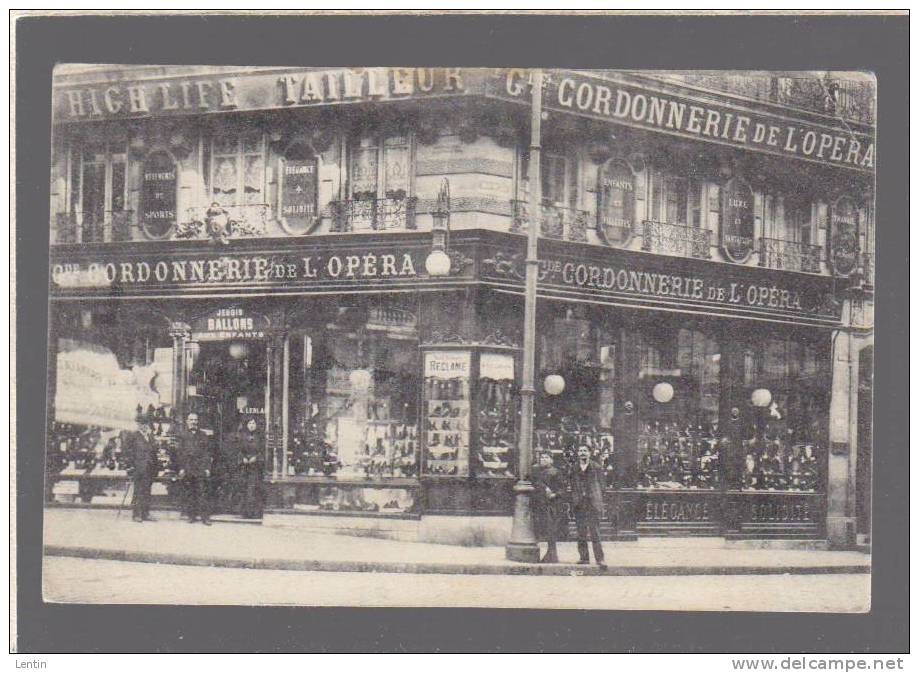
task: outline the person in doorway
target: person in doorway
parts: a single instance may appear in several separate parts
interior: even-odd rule
[[[208,486],[212,468],[212,454],[209,437],[201,431],[198,425],[199,420],[196,412],[190,412],[186,418],[186,427],[177,435],[177,454],[179,465],[179,476],[183,481],[187,502],[189,522],[194,523],[199,517],[204,525],[210,525],[209,514],[209,499]]]
[[[243,518],[250,519],[261,519],[263,514],[263,495],[262,482],[264,466],[263,458],[264,446],[264,437],[259,428],[257,419],[253,417],[248,419],[238,435],[237,452],[239,463],[240,513]]]
[[[153,520],[149,515],[152,482],[158,471],[157,448],[152,432],[151,418],[141,414],[136,417],[137,430],[128,435],[126,444],[126,454],[132,463],[132,474],[134,491],[133,506],[133,520],[137,522],[149,521]]]
[[[579,564],[589,564],[589,559],[587,538],[591,539],[595,561],[599,567],[605,568],[605,558],[599,535],[599,524],[603,509],[603,468],[590,458],[591,452],[589,447],[583,443],[578,446],[576,462],[572,469],[570,478],[571,501],[576,523]]]
[[[563,474],[554,465],[551,452],[546,451],[539,454],[539,461],[532,471],[532,479],[534,487],[534,503],[536,526],[539,536],[547,539],[547,550],[540,563],[558,563],[557,542],[559,527],[564,518],[561,500],[565,487]]]

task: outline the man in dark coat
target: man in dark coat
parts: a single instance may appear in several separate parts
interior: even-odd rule
[[[557,542],[559,527],[564,518],[561,497],[565,490],[565,481],[562,472],[554,466],[551,453],[543,452],[539,454],[539,464],[532,469],[532,481],[535,489],[533,501],[536,517],[537,530],[547,541],[547,550],[540,562],[544,563],[558,563]]]
[[[150,493],[153,480],[158,471],[157,447],[153,438],[151,421],[147,416],[138,415],[136,419],[138,430],[128,435],[126,443],[126,455],[132,462],[134,494],[133,505],[133,520],[138,522],[154,520],[149,516]]]
[[[600,568],[605,568],[604,555],[599,535],[599,524],[603,509],[603,468],[590,458],[590,448],[582,443],[577,450],[577,460],[571,471],[570,478],[571,500],[576,523],[579,564],[589,564],[589,559],[587,539],[589,533],[592,543],[595,561]]]
[[[204,525],[210,525],[209,516],[209,495],[208,482],[211,476],[213,454],[212,454],[210,438],[198,428],[198,415],[191,411],[186,417],[186,427],[177,434],[177,455],[179,466],[179,476],[183,481],[187,499],[189,522],[193,523],[200,517]]]

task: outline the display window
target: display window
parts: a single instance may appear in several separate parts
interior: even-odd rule
[[[637,438],[637,450],[639,461],[637,488],[682,489],[714,489],[720,487],[722,476],[722,459],[718,425],[720,400],[721,350],[716,336],[701,329],[650,327],[636,333],[639,354],[638,377],[640,393],[636,396],[639,431]]]
[[[767,336],[744,345],[742,381],[744,394],[749,401],[749,425],[743,442],[742,489],[749,490],[822,492],[824,479],[822,466],[826,464],[829,420],[829,359],[826,349],[805,340],[791,337]]]
[[[311,315],[319,326],[295,328],[289,335],[288,397],[289,405],[288,476],[321,477],[339,479],[413,478],[418,475],[420,448],[419,421],[419,396],[421,388],[416,301],[401,302],[379,299],[316,310]]]
[[[154,435],[159,443],[160,474],[167,474],[172,467],[169,446],[172,422],[172,349],[165,325],[147,322],[138,313],[94,308],[59,311],[51,330],[55,362],[53,376],[54,391],[47,440],[47,472],[56,482],[51,488],[55,499],[74,499],[80,491],[93,502],[116,497],[101,490],[93,494],[75,488],[76,480],[85,477],[101,478],[127,478],[133,459],[123,451],[127,433],[136,430],[135,418],[140,411],[154,418]]]

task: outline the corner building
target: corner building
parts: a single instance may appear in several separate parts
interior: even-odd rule
[[[436,68],[67,67],[55,71],[51,185],[51,305],[47,500],[51,503],[117,504],[128,481],[121,443],[138,407],[156,414],[162,469],[153,493],[162,506],[176,505],[169,441],[187,411],[195,410],[220,451],[245,419],[255,417],[263,429],[268,510],[315,515],[441,541],[504,542],[509,532],[517,459],[526,231],[539,226],[536,446],[561,464],[584,442],[607,469],[605,535],[614,540],[661,535],[826,539],[844,547],[870,535],[871,391],[873,324],[875,84],[861,73],[547,71],[543,105],[540,213],[528,212],[530,87],[524,70]],[[426,263],[447,212],[449,272],[432,276]]]

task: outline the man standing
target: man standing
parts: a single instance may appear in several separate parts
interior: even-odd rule
[[[138,414],[136,421],[138,430],[129,434],[127,438],[126,454],[132,462],[133,472],[134,497],[133,502],[133,520],[137,522],[154,520],[149,516],[150,493],[153,480],[158,471],[157,456],[157,448],[152,433],[151,420],[143,414]]]
[[[198,428],[198,415],[191,411],[186,418],[186,428],[179,432],[177,438],[177,455],[179,466],[179,477],[183,480],[188,509],[189,522],[193,523],[200,517],[204,525],[210,525],[209,514],[209,502],[208,482],[211,476],[212,456],[209,437]]]
[[[590,459],[590,448],[582,443],[577,450],[577,461],[572,470],[571,477],[572,504],[576,523],[579,564],[589,564],[589,559],[587,539],[589,533],[592,543],[595,561],[599,567],[605,568],[604,555],[599,536],[599,524],[603,509],[603,471],[600,465]]]
[[[540,563],[558,563],[557,548],[558,529],[563,517],[561,498],[565,488],[563,474],[554,466],[551,453],[542,451],[539,455],[539,464],[533,469],[532,478],[534,486],[534,500],[537,528],[547,539],[547,550]]]

